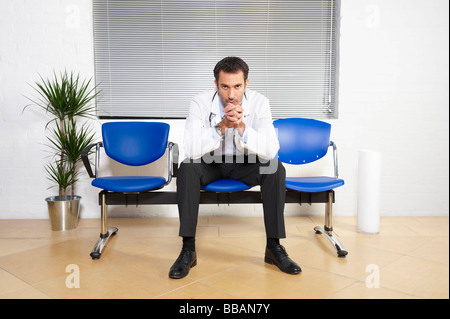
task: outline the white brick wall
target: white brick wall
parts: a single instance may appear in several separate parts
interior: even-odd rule
[[[448,43],[448,0],[372,0],[342,0],[341,22],[339,104],[339,119],[328,121],[333,125],[332,138],[338,145],[340,175],[347,184],[336,191],[337,201],[334,207],[334,215],[355,216],[357,200],[357,162],[359,149],[373,149],[382,152],[381,201],[381,214],[387,216],[420,215],[449,215],[449,192]],[[94,75],[91,1],[47,0],[43,1],[23,0],[7,1],[1,0],[0,29],[0,218],[48,218],[44,198],[54,194],[57,189],[51,189],[44,170],[46,151],[44,126],[47,120],[41,112],[30,108],[22,115],[22,109],[28,102],[23,95],[33,94],[29,84],[38,79],[38,72],[45,77],[65,69],[76,71],[87,77]],[[175,206],[110,207],[114,216],[177,216],[177,211]],[[85,174],[77,189],[82,198],[82,218],[98,217],[97,190],[90,187],[90,181]],[[201,206],[201,214],[208,215],[226,214],[257,216],[263,213],[258,204],[247,208],[240,205],[219,207],[212,205]],[[324,204],[310,206],[286,205],[286,215],[323,215]],[[288,173],[332,173],[332,159],[328,158],[309,169],[289,167]],[[169,121],[172,127],[170,139],[182,145],[183,121]],[[98,132],[102,123],[96,122]]]

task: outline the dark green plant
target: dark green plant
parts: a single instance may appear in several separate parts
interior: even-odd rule
[[[54,72],[54,78],[45,80],[40,76],[41,82],[35,82],[36,87],[34,88],[39,95],[38,99],[29,99],[36,105],[40,107],[47,112],[54,116],[47,124],[54,120],[59,120],[60,122],[77,117],[92,117],[96,108],[91,103],[100,92],[95,92],[96,87],[90,88],[91,79],[80,81],[80,77],[72,72],[69,75],[66,71],[58,76]]]
[[[51,137],[47,137],[53,150],[60,156],[61,165],[57,163],[58,170],[52,170],[50,175],[52,180],[56,181],[59,186],[63,189],[63,193],[66,193],[67,186],[71,186],[71,195],[74,196],[75,189],[75,185],[78,180],[78,164],[81,160],[81,153],[86,147],[94,141],[95,134],[93,132],[92,128],[87,124],[78,125],[74,119],[63,121],[64,127],[60,128],[60,124],[56,124],[53,130]],[[71,174],[70,178],[66,178],[65,176]],[[66,182],[70,182],[65,188]]]
[[[74,195],[75,184],[78,179],[78,170],[77,166],[81,160],[81,151],[94,140],[95,135],[89,124],[86,123],[81,125],[76,122],[80,118],[94,118],[95,107],[92,103],[99,92],[96,92],[96,87],[91,87],[91,79],[87,80],[80,80],[79,74],[75,75],[72,71],[70,74],[66,71],[58,76],[54,72],[54,78],[45,80],[40,75],[40,82],[35,82],[35,87],[33,87],[38,94],[38,98],[28,98],[32,103],[51,115],[51,119],[45,124],[45,130],[51,126],[51,135],[47,137],[49,141],[53,154],[51,163],[45,167],[50,179],[58,185],[60,198],[63,199],[67,197],[67,190],[70,186],[72,198]],[[29,106],[27,105],[24,110]]]
[[[56,162],[47,164],[45,168],[49,176],[49,179],[58,184],[59,188],[59,200],[63,200],[67,198],[67,189],[69,186],[73,186],[76,181],[76,173],[70,168],[68,164],[62,161],[54,161]],[[73,199],[73,194],[72,197]]]

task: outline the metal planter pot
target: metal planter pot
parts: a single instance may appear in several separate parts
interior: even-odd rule
[[[45,199],[47,201],[49,216],[51,223],[51,229],[55,231],[59,231],[70,230],[76,228],[78,223],[80,207],[80,202],[81,196],[67,196],[62,199],[58,196],[49,197]]]

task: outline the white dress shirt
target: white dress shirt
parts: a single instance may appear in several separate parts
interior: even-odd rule
[[[243,121],[246,127],[242,137],[236,129],[231,128],[226,131],[224,136],[222,137],[217,133],[214,127],[222,120],[223,114],[223,104],[220,99],[216,90],[205,91],[195,96],[191,102],[188,116],[186,120],[184,139],[184,149],[186,158],[197,159],[208,153],[215,155],[246,155],[255,154],[264,159],[270,159],[275,158],[279,148],[279,143],[273,123],[268,99],[258,92],[247,89],[242,102],[243,114]]]

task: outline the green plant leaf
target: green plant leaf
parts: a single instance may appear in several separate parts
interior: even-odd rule
[[[73,193],[74,185],[78,179],[77,165],[81,160],[81,154],[84,148],[93,142],[95,135],[92,129],[87,123],[80,125],[77,122],[77,118],[95,118],[95,111],[94,100],[99,93],[96,86],[91,85],[92,78],[87,80],[81,80],[80,75],[73,72],[64,71],[58,75],[53,71],[53,77],[46,79],[39,75],[40,80],[36,82],[33,88],[37,93],[37,97],[26,97],[32,103],[24,107],[23,111],[30,106],[34,105],[41,109],[52,118],[45,124],[45,130],[50,129],[50,133],[47,137],[50,149],[53,151],[53,162],[45,166],[49,179],[53,181],[59,186],[60,194],[65,193],[70,185]]]

